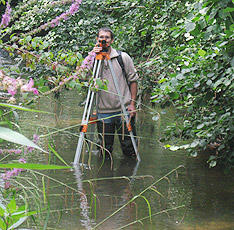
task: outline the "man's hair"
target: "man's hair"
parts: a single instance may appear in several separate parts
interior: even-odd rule
[[[102,31],[106,32],[110,32],[111,36],[111,40],[112,39],[114,38],[114,34],[112,30],[111,29],[107,27],[102,27],[104,28],[100,28],[98,31],[97,37],[98,35],[99,37],[99,33]]]

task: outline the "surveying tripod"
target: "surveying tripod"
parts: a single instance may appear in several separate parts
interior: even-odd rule
[[[118,83],[117,78],[113,69],[112,62],[111,62],[109,54],[106,52],[101,52],[96,55],[93,71],[93,73],[92,78],[93,76],[94,81],[100,77],[100,70],[104,60],[107,60],[111,73],[117,93],[119,97],[120,102],[122,111],[123,112],[126,123],[131,139],[136,155],[137,160],[140,161],[140,157],[137,148],[135,139],[133,133],[132,129],[126,108],[125,108],[122,96],[120,93],[120,91]],[[91,84],[89,87],[88,93],[85,105],[82,119],[81,128],[80,134],[77,146],[76,153],[73,164],[76,165],[79,163],[80,157],[82,151],[83,143],[85,138],[85,134],[87,131],[89,120],[95,93],[92,89],[93,85]]]

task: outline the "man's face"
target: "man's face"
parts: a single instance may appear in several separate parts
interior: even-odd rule
[[[105,40],[108,44],[112,44],[113,40],[112,38],[111,40],[111,33],[110,32],[100,31],[98,37],[97,36],[97,41],[101,40]]]

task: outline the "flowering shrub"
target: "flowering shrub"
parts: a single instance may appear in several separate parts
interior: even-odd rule
[[[75,0],[75,2],[70,6],[69,10],[63,13],[59,16],[58,16],[54,19],[49,22],[42,25],[38,28],[32,31],[31,33],[37,33],[43,29],[44,30],[48,28],[49,27],[54,27],[58,25],[59,25],[60,21],[63,20],[68,20],[69,16],[71,16],[75,14],[79,9],[80,3],[81,5],[82,0]]]
[[[2,179],[3,179],[5,184],[4,188],[7,189],[9,189],[11,185],[10,180],[13,177],[15,177],[19,175],[23,170],[24,169],[15,168],[14,169],[6,171],[3,175],[2,173]],[[21,158],[17,161],[20,163],[26,163],[26,160],[23,158]]]
[[[11,184],[10,181],[12,177],[15,177],[19,175],[19,174],[24,170],[19,168],[15,168],[11,170],[6,170],[1,176],[4,181],[5,185],[5,189],[6,189],[10,188]],[[23,152],[21,149],[0,149],[0,154],[8,154],[13,155],[11,154],[16,154],[16,155],[24,153],[24,155],[25,155],[32,152],[35,149],[32,147],[25,147]],[[34,134],[33,137],[33,141],[36,145],[39,141],[39,139],[38,135]],[[24,157],[20,157],[18,161],[20,163],[26,163],[26,159]]]

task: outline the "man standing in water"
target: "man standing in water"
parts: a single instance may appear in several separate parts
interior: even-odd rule
[[[107,62],[105,59],[103,66],[102,74],[99,78],[108,80],[108,91],[99,90],[97,96],[97,110],[98,120],[97,124],[98,134],[100,142],[103,151],[102,152],[108,159],[113,150],[114,136],[115,131],[117,131],[123,154],[132,157],[136,157],[135,151],[125,123],[123,124],[124,119],[121,113],[121,106],[119,97],[115,87],[113,79]],[[130,56],[126,52],[121,52],[122,59],[124,66],[124,72],[117,58],[120,54],[115,50],[111,46],[114,40],[114,36],[112,30],[108,28],[102,28],[98,30],[97,39],[97,43],[93,50],[96,53],[100,53],[103,48],[99,46],[100,41],[104,41],[108,45],[108,49],[107,53],[109,54],[115,74],[116,75],[121,94],[123,97],[123,101],[129,113],[132,129],[134,136],[136,136],[135,121],[136,109],[135,104],[137,96],[137,84],[138,76],[132,60]]]

